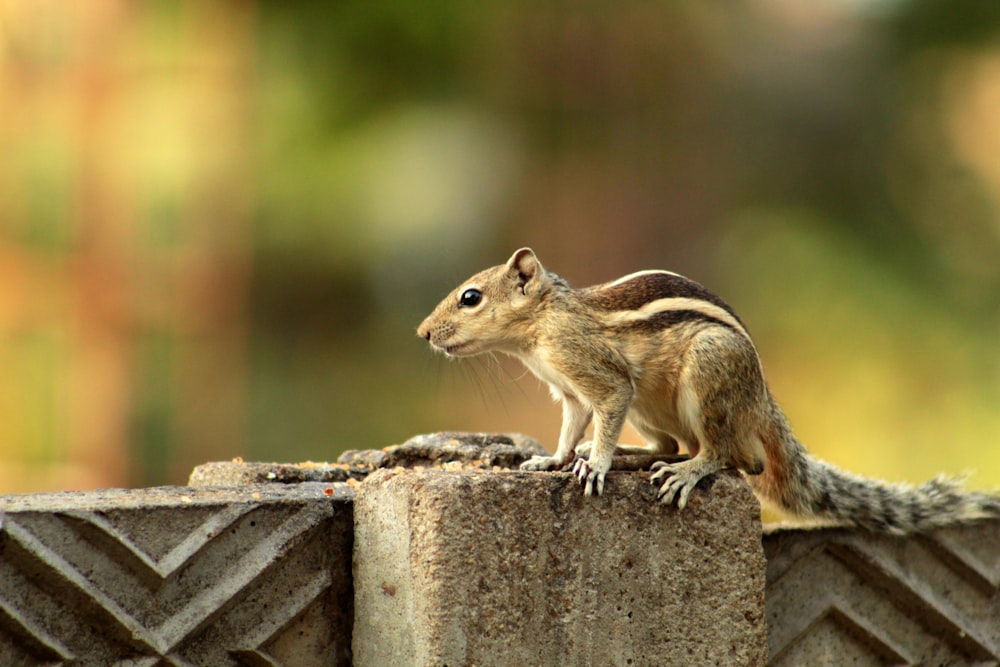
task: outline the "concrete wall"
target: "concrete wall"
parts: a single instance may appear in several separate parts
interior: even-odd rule
[[[440,434],[376,452],[351,452],[340,464],[214,464],[195,470],[191,482],[215,485],[0,497],[0,665],[379,665],[477,665],[856,664],[997,664],[1000,660],[1000,522],[983,523],[907,540],[842,530],[780,531],[761,535],[757,503],[739,476],[722,475],[697,490],[685,512],[657,505],[644,473],[612,472],[605,496],[584,499],[570,474],[510,472],[540,446],[522,437]]]
[[[771,664],[791,667],[818,663],[822,656],[835,656],[834,664],[1000,665],[1000,522],[995,521],[939,530],[929,535],[906,538],[872,535],[849,530],[777,531],[763,537],[767,560],[767,608]]]
[[[238,489],[196,489],[184,487],[12,496],[0,498],[0,665],[349,665],[353,599],[350,556],[353,539],[351,507],[353,492],[344,485],[303,484],[294,486],[250,486]]]

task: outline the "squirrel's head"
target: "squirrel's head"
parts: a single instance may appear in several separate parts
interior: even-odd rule
[[[540,303],[551,287],[553,281],[530,248],[523,248],[516,251],[505,264],[490,268],[474,275],[449,294],[418,327],[417,334],[430,342],[433,347],[449,356],[468,356],[489,351],[515,351],[522,342]]]

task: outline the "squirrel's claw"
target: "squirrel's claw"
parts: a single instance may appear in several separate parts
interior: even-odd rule
[[[678,498],[677,503],[678,509],[683,509],[686,505],[692,489],[696,486],[698,479],[685,481],[680,476],[670,476],[662,485],[658,492],[661,502],[668,505],[673,503],[675,498]]]
[[[592,468],[587,460],[582,458],[575,461],[573,468],[573,472],[577,477],[583,486],[585,496],[595,495],[602,495],[603,493],[606,475],[606,471],[602,471]]]
[[[678,509],[685,509],[692,491],[702,479],[718,471],[720,467],[713,462],[695,459],[677,463],[668,463],[661,461],[654,463],[651,469],[650,481],[657,482],[666,476],[657,494],[662,503],[670,505],[676,498]]]

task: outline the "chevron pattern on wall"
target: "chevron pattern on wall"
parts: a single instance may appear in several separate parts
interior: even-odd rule
[[[1000,522],[985,522],[975,525],[940,530],[927,536],[903,538],[832,529],[775,531],[764,536],[765,551],[768,561],[766,597],[771,665],[896,665],[900,664],[963,665],[1000,664]]]
[[[343,494],[326,495],[319,484],[233,490],[157,489],[100,492],[75,506],[69,493],[34,497],[29,507],[4,506],[0,534],[0,665],[111,664],[182,666],[349,664],[352,595],[350,582],[351,530],[350,500]],[[45,498],[52,498],[58,510],[46,509]]]

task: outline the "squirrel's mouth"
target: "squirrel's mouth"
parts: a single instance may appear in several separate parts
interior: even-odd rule
[[[474,354],[474,351],[469,352],[469,348],[472,347],[472,343],[467,341],[444,346],[441,348],[448,356],[465,356],[469,354]]]

